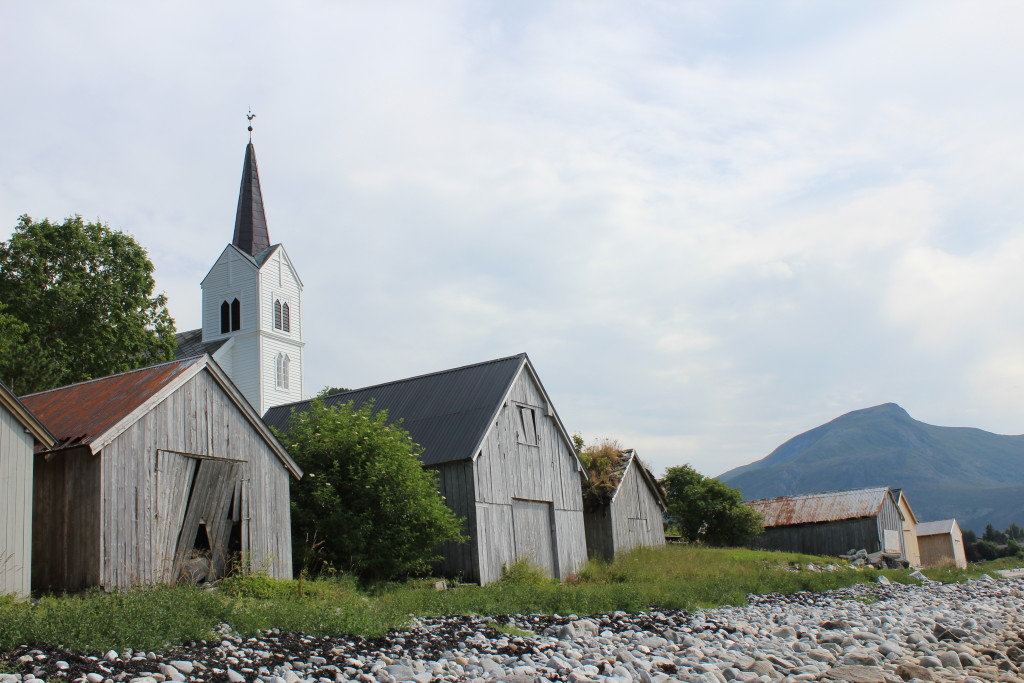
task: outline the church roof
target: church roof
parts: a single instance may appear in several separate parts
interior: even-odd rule
[[[254,257],[270,247],[269,233],[264,208],[254,147],[251,141],[247,145],[244,162],[232,243],[244,252]]]
[[[211,355],[221,347],[227,340],[226,338],[206,343],[202,342],[202,328],[186,331],[175,334],[176,349],[175,350],[175,359],[179,360],[205,354]]]
[[[428,465],[471,459],[491,424],[505,396],[523,365],[528,362],[526,353],[508,357],[327,396],[323,399],[328,407],[352,401],[357,408],[372,399],[376,410],[388,410],[389,421],[402,420],[402,427],[408,431],[415,442],[423,447],[421,462]],[[263,419],[270,426],[286,432],[293,410],[298,413],[308,410],[311,399],[271,408]]]

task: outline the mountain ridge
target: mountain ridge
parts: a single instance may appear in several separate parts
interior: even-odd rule
[[[879,486],[903,488],[919,522],[955,517],[963,528],[981,532],[989,522],[1001,530],[1013,522],[1024,523],[1024,435],[1000,435],[969,427],[934,426],[917,420],[896,403],[886,403],[846,413],[789,439],[760,460],[722,473],[718,478],[741,491],[747,500],[822,491]]]

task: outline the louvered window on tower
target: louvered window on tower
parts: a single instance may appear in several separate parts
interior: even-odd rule
[[[282,307],[282,328],[284,332],[290,332],[290,311],[288,303],[284,303]]]
[[[282,329],[282,305],[280,300],[275,300],[274,305],[274,329]]]
[[[226,333],[230,331],[230,304],[226,301],[224,301],[221,306],[221,333]]]
[[[236,331],[240,329],[241,325],[241,312],[239,299],[235,298],[231,304],[231,331]]]

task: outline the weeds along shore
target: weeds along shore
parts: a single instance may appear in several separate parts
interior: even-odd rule
[[[375,638],[407,624],[411,616],[544,614],[583,615],[620,611],[639,612],[655,607],[688,610],[746,603],[748,594],[818,592],[877,580],[883,573],[893,582],[914,583],[907,570],[839,569],[835,571],[808,571],[807,564],[826,565],[830,559],[785,553],[672,545],[660,548],[636,550],[609,563],[591,562],[570,581],[559,583],[547,580],[523,566],[515,567],[501,582],[487,586],[463,586],[441,591],[434,589],[435,578],[365,586],[344,575],[285,581],[254,574],[230,576],[212,588],[190,585],[156,586],[121,592],[91,591],[76,595],[44,596],[29,602],[0,597],[0,653],[24,644],[57,647],[78,652],[104,652],[108,650],[161,650],[185,642],[214,638],[216,626],[228,622],[235,633],[246,636],[274,628],[317,636],[348,634]],[[958,581],[1019,562],[1015,557],[962,570],[937,569],[924,572],[939,581]]]

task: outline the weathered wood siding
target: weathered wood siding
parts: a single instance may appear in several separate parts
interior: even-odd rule
[[[439,551],[443,558],[438,567],[439,571],[444,575],[462,578],[467,581],[477,581],[477,571],[476,514],[473,469],[473,462],[468,460],[445,463],[434,468],[437,475],[438,488],[447,505],[458,517],[463,518],[463,534],[470,539],[463,543],[445,543]]]
[[[484,584],[500,579],[502,567],[531,552],[516,546],[517,534],[512,510],[513,499],[549,503],[553,520],[553,574],[560,579],[575,573],[587,558],[583,520],[581,482],[574,454],[560,433],[545,398],[525,368],[516,379],[507,402],[501,409],[475,462],[474,479],[476,498],[476,540],[479,559],[475,579]],[[538,538],[552,533],[550,529],[522,530],[522,521],[518,534],[521,539]],[[530,427],[524,427],[522,409],[532,410],[533,420]]]
[[[752,542],[753,548],[776,550],[809,554],[836,556],[847,553],[851,549],[866,549],[869,553],[876,552],[881,549],[877,519],[872,517],[858,519],[769,528]]]
[[[898,552],[906,559],[906,551],[903,536],[903,516],[898,507],[890,495],[886,495],[884,499],[877,518],[878,540],[878,549],[890,552]],[[888,531],[893,540],[892,548],[886,548],[885,543]]]
[[[905,496],[899,496],[899,507],[902,518],[902,531],[904,551],[904,557],[909,562],[912,567],[919,567],[923,566],[922,564],[916,528],[916,521],[907,501]]]
[[[614,537],[614,549],[616,553],[628,551],[636,547],[661,545],[665,544],[663,514],[661,509],[640,472],[638,463],[634,457],[622,480],[611,503],[612,513],[611,517]]]
[[[215,567],[223,569],[232,532],[239,538],[240,559],[250,567],[278,578],[291,578],[292,560],[288,470],[208,371],[204,369],[151,409],[97,454],[60,452],[45,458],[37,455],[34,571],[37,587],[72,590],[98,585],[108,589],[175,580],[202,524]]]
[[[639,465],[634,457],[623,476],[611,502],[585,513],[586,533],[588,552],[591,557],[612,560],[617,553],[627,552],[635,547],[665,545],[664,535],[663,512],[639,470]]]
[[[32,515],[33,437],[26,430],[20,421],[5,408],[0,407],[0,595],[13,594],[22,597],[29,595],[31,583]]]
[[[922,565],[927,568],[942,566],[955,566],[961,568],[966,568],[967,562],[961,530],[958,525],[954,525],[952,533],[946,534],[932,534],[918,537]]]
[[[100,550],[101,546],[100,513],[102,492],[100,457],[92,455],[87,449],[82,448],[46,455],[35,455],[33,483],[33,519],[32,584],[34,590],[59,590],[76,591],[100,584]]]
[[[205,370],[192,378],[107,446],[102,453],[104,490],[102,515],[103,543],[101,584],[106,588],[176,580],[172,544],[176,549],[181,532],[195,534],[195,527],[185,528],[181,512],[183,487],[170,484],[169,480],[182,481],[181,463],[196,460],[202,474],[203,457],[239,461],[228,482],[219,476],[196,483],[217,491],[208,509],[217,511],[214,519],[204,519],[212,543],[226,543],[231,530],[228,518],[230,503],[238,498],[242,559],[254,569],[278,578],[291,578],[292,560],[289,496],[289,473],[267,444],[211,376]]]
[[[592,558],[610,561],[614,558],[615,552],[614,537],[612,521],[612,509],[609,503],[584,512],[585,533],[588,555]]]

